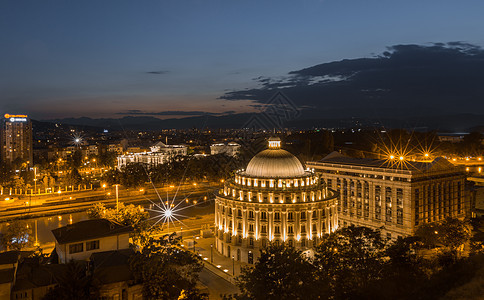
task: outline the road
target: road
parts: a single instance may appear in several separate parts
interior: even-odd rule
[[[106,197],[104,193],[94,192],[85,193],[79,194],[72,194],[67,198],[59,198],[48,201],[38,201],[34,196],[29,200],[17,200],[13,203],[2,202],[0,206],[0,222],[9,221],[15,219],[25,219],[37,217],[82,211],[89,209],[93,204],[101,202],[109,206],[116,205],[116,200],[114,196]],[[216,190],[214,187],[199,187],[195,188],[191,187],[191,190],[183,189],[177,193],[176,189],[162,189],[158,191],[164,199],[168,198],[171,199],[177,194],[177,198],[183,200],[189,196],[190,201],[196,200],[201,201],[213,199],[213,195]],[[156,193],[153,189],[149,189],[143,192],[132,192],[128,193],[121,191],[119,197],[119,202],[129,204],[145,204],[151,201],[158,202],[158,197]]]
[[[200,282],[208,288],[210,296],[208,297],[211,299],[223,299],[220,295],[227,294],[232,294],[239,293],[238,288],[226,280],[215,274],[211,271],[206,268],[203,268],[199,275]]]

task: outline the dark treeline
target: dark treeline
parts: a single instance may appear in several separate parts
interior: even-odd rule
[[[150,168],[140,163],[134,163],[128,164],[120,170],[114,169],[107,172],[103,177],[103,181],[109,184],[121,184],[128,187],[133,187],[140,186],[151,180],[155,184],[177,184],[190,183],[204,181],[219,181],[230,177],[233,172],[246,164],[242,157],[232,157],[221,154],[217,155],[205,156],[175,157],[167,163],[161,164]]]
[[[467,284],[464,292],[459,291],[459,287],[472,281],[475,276],[484,269],[484,251],[482,239],[471,238],[471,227],[468,223],[454,219],[448,219],[436,224],[429,224],[414,236],[392,241],[382,237],[379,231],[363,227],[345,227],[325,236],[315,250],[314,256],[310,258],[295,248],[276,245],[271,245],[261,251],[261,257],[253,267],[246,267],[237,279],[237,283],[242,293],[238,295],[226,295],[225,299],[399,299],[440,299],[444,296],[448,299],[466,298],[477,299],[481,296],[479,282],[470,289]],[[470,250],[463,252],[463,245],[470,245]],[[430,239],[426,234],[431,231],[434,237]],[[450,290],[457,298],[448,296]]]

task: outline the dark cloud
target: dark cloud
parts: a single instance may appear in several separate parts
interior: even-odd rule
[[[282,77],[272,78],[261,76],[253,79],[259,84],[258,88],[226,92],[221,98],[229,100],[254,100],[262,104],[268,101],[276,91],[282,91],[299,107],[312,107],[305,110],[305,115],[317,117],[332,117],[365,116],[377,117],[432,114],[484,111],[484,102],[481,97],[484,93],[484,50],[477,46],[463,42],[452,42],[447,44],[439,43],[428,45],[395,45],[390,47],[380,55],[370,58],[348,59],[321,64],[291,72]]]
[[[169,72],[167,71],[149,71],[145,73],[149,74],[160,75],[166,74]]]
[[[129,111],[119,112],[116,114],[121,115],[134,115],[155,116],[189,116],[210,115],[218,115],[228,113],[230,112],[219,113],[217,113],[198,111],[173,111],[151,112],[147,112],[139,110],[127,110]]]

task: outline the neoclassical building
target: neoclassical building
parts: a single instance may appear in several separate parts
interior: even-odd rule
[[[245,170],[238,170],[233,178],[225,181],[224,187],[216,198],[215,213],[216,247],[217,251],[226,257],[232,257],[238,261],[252,263],[259,257],[259,249],[271,243],[279,244],[283,243],[305,251],[310,249],[319,242],[323,234],[333,231],[337,228],[337,193],[327,188],[318,175],[311,171],[305,170],[302,164],[295,156],[281,148],[281,141],[277,138],[270,138],[269,143],[269,149],[262,151],[252,158]]]
[[[413,235],[419,225],[442,220],[448,217],[465,218],[470,216],[471,207],[469,196],[465,189],[466,175],[462,167],[456,167],[443,158],[437,158],[431,162],[417,162],[409,161],[401,164],[388,160],[380,160],[365,158],[352,158],[334,152],[319,161],[307,162],[307,166],[320,175],[320,180],[325,181],[328,187],[339,192],[338,211],[338,220],[340,228],[351,225],[367,227],[380,230],[383,236],[393,239]]]

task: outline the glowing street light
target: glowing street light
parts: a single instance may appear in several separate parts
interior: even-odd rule
[[[172,215],[172,210],[170,209],[166,209],[163,214],[166,218],[170,218]]]

